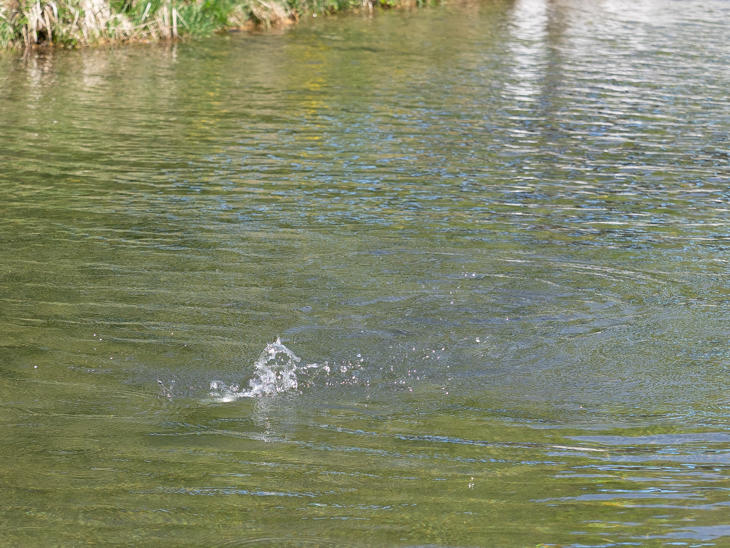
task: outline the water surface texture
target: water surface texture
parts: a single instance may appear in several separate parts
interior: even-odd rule
[[[727,546],[730,541],[730,398],[730,103],[730,4],[724,1],[515,0],[314,20],[282,33],[221,36],[194,43],[0,56],[0,545],[497,546]]]

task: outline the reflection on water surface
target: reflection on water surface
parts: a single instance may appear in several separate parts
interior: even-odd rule
[[[727,4],[718,2],[598,2],[516,0],[318,20],[277,35],[235,35],[176,45],[0,56],[0,186],[4,195],[0,225],[0,428],[2,433],[3,543],[15,545],[102,543],[171,544],[528,546],[724,545],[728,537],[728,202]]]

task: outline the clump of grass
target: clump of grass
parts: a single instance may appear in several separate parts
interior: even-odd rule
[[[293,22],[306,13],[331,13],[358,8],[393,7],[400,5],[422,5],[427,0],[0,0],[0,47],[51,45],[71,47],[109,42],[167,40],[190,35],[204,35],[228,28],[269,27]]]
[[[130,22],[121,14],[113,12],[106,0],[6,0],[0,8],[0,45],[4,46],[21,44],[27,46],[39,44],[50,44],[73,45],[91,43],[101,40],[129,34],[132,30]]]

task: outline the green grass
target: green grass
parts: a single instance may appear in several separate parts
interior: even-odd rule
[[[72,47],[113,42],[167,40],[190,36],[206,35],[225,29],[247,27],[268,27],[290,23],[309,13],[333,13],[346,10],[423,5],[427,0],[30,0],[0,0],[0,48],[17,47],[32,47],[50,45]]]

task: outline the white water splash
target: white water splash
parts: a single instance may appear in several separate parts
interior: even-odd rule
[[[329,368],[326,364],[321,366],[314,364],[300,365],[301,360],[277,338],[275,342],[267,344],[255,363],[253,375],[249,381],[249,389],[243,389],[237,384],[227,385],[220,381],[211,381],[210,386],[210,396],[221,402],[227,402],[242,398],[247,398],[271,396],[282,393],[295,392],[299,389],[299,379],[298,375],[307,370],[316,369],[329,374]]]

